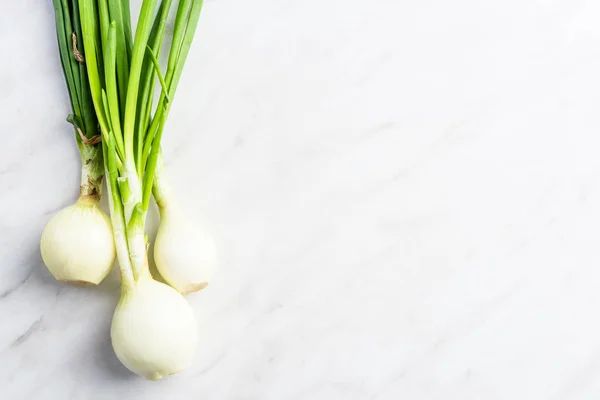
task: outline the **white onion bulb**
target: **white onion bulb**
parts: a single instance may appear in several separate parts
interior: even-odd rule
[[[197,345],[197,326],[193,311],[185,299],[171,287],[144,276],[133,287],[125,289],[113,317],[111,331],[112,345],[119,360],[131,371],[148,379],[157,380],[185,369],[191,364]]]
[[[211,279],[217,262],[216,248],[213,240],[209,235],[195,226],[176,208],[176,204],[171,204],[167,207],[160,209],[161,219],[154,247],[154,258],[157,269],[166,282],[181,293],[185,294],[199,290],[207,286]]]
[[[109,217],[100,209],[96,200],[80,199],[77,203],[62,210],[51,219],[43,231],[40,247],[43,261],[51,273],[57,280],[80,285],[97,285],[107,276],[115,260],[116,254],[114,240]]]

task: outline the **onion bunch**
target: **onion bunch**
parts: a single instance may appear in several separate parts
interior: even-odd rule
[[[136,374],[155,380],[182,370],[191,364],[197,343],[197,325],[193,311],[182,295],[206,287],[212,275],[216,261],[216,250],[211,238],[193,225],[177,205],[165,179],[162,163],[161,142],[165,125],[195,32],[203,0],[179,0],[174,8],[171,0],[142,0],[136,31],[132,33],[129,0],[54,0],[60,57],[71,101],[72,114],[68,119],[74,127],[82,161],[82,180],[78,202],[55,215],[43,231],[41,243],[42,257],[47,267],[58,280],[82,284],[97,284],[108,274],[116,255],[121,273],[121,297],[112,319],[111,338],[116,355],[125,366]],[[145,225],[151,197],[158,203],[161,219],[154,248],[156,267],[168,285],[154,280],[149,271]],[[166,22],[172,9],[175,13],[174,33],[168,51],[168,61],[164,74],[158,60],[163,49]],[[106,177],[110,218],[99,209],[102,178]],[[159,99],[154,99],[155,87],[160,91]]]

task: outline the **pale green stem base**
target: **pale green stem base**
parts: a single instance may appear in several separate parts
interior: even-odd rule
[[[156,171],[154,180],[153,191],[153,195],[161,213],[172,201],[172,191],[166,180],[163,161],[161,152],[158,157],[157,162]]]
[[[82,167],[80,190],[80,198],[99,201],[102,193],[102,182],[104,175],[104,168],[102,151],[100,145],[86,146],[82,144],[80,147],[80,151]]]

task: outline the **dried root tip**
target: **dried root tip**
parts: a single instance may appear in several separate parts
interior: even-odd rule
[[[208,282],[204,281],[206,282],[194,283],[190,284],[185,287],[181,293],[183,295],[202,290],[208,286]]]
[[[76,286],[84,287],[97,286],[98,284],[94,282],[87,281],[81,280],[59,280],[62,282]]]
[[[78,126],[75,126],[76,129],[81,139],[83,144],[86,146],[91,146],[99,143],[103,140],[102,139],[101,135],[96,135],[90,138],[86,137]]]

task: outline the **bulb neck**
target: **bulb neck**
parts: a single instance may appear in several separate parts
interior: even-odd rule
[[[163,161],[161,152],[158,157],[153,187],[153,195],[158,206],[161,214],[173,203],[172,196],[173,198],[172,191],[166,180]]]
[[[122,281],[121,290],[121,297],[127,297],[132,295],[137,291],[149,281],[154,279],[151,274],[146,263],[146,267],[141,269],[138,276],[135,277],[133,281],[127,281],[123,280],[123,274],[121,274]]]
[[[136,281],[145,274],[149,270],[148,263],[146,239],[144,231],[144,213],[141,205],[139,202],[133,211],[132,216],[127,227],[127,240],[129,251],[129,256],[133,270],[133,276]]]
[[[79,199],[97,203],[101,199],[102,183],[104,172],[103,158],[100,144],[89,146],[83,145],[80,147],[80,151],[82,166],[80,190],[80,194]]]
[[[84,195],[80,195],[76,202],[76,205],[82,207],[99,207],[99,197],[95,196],[90,196]]]

